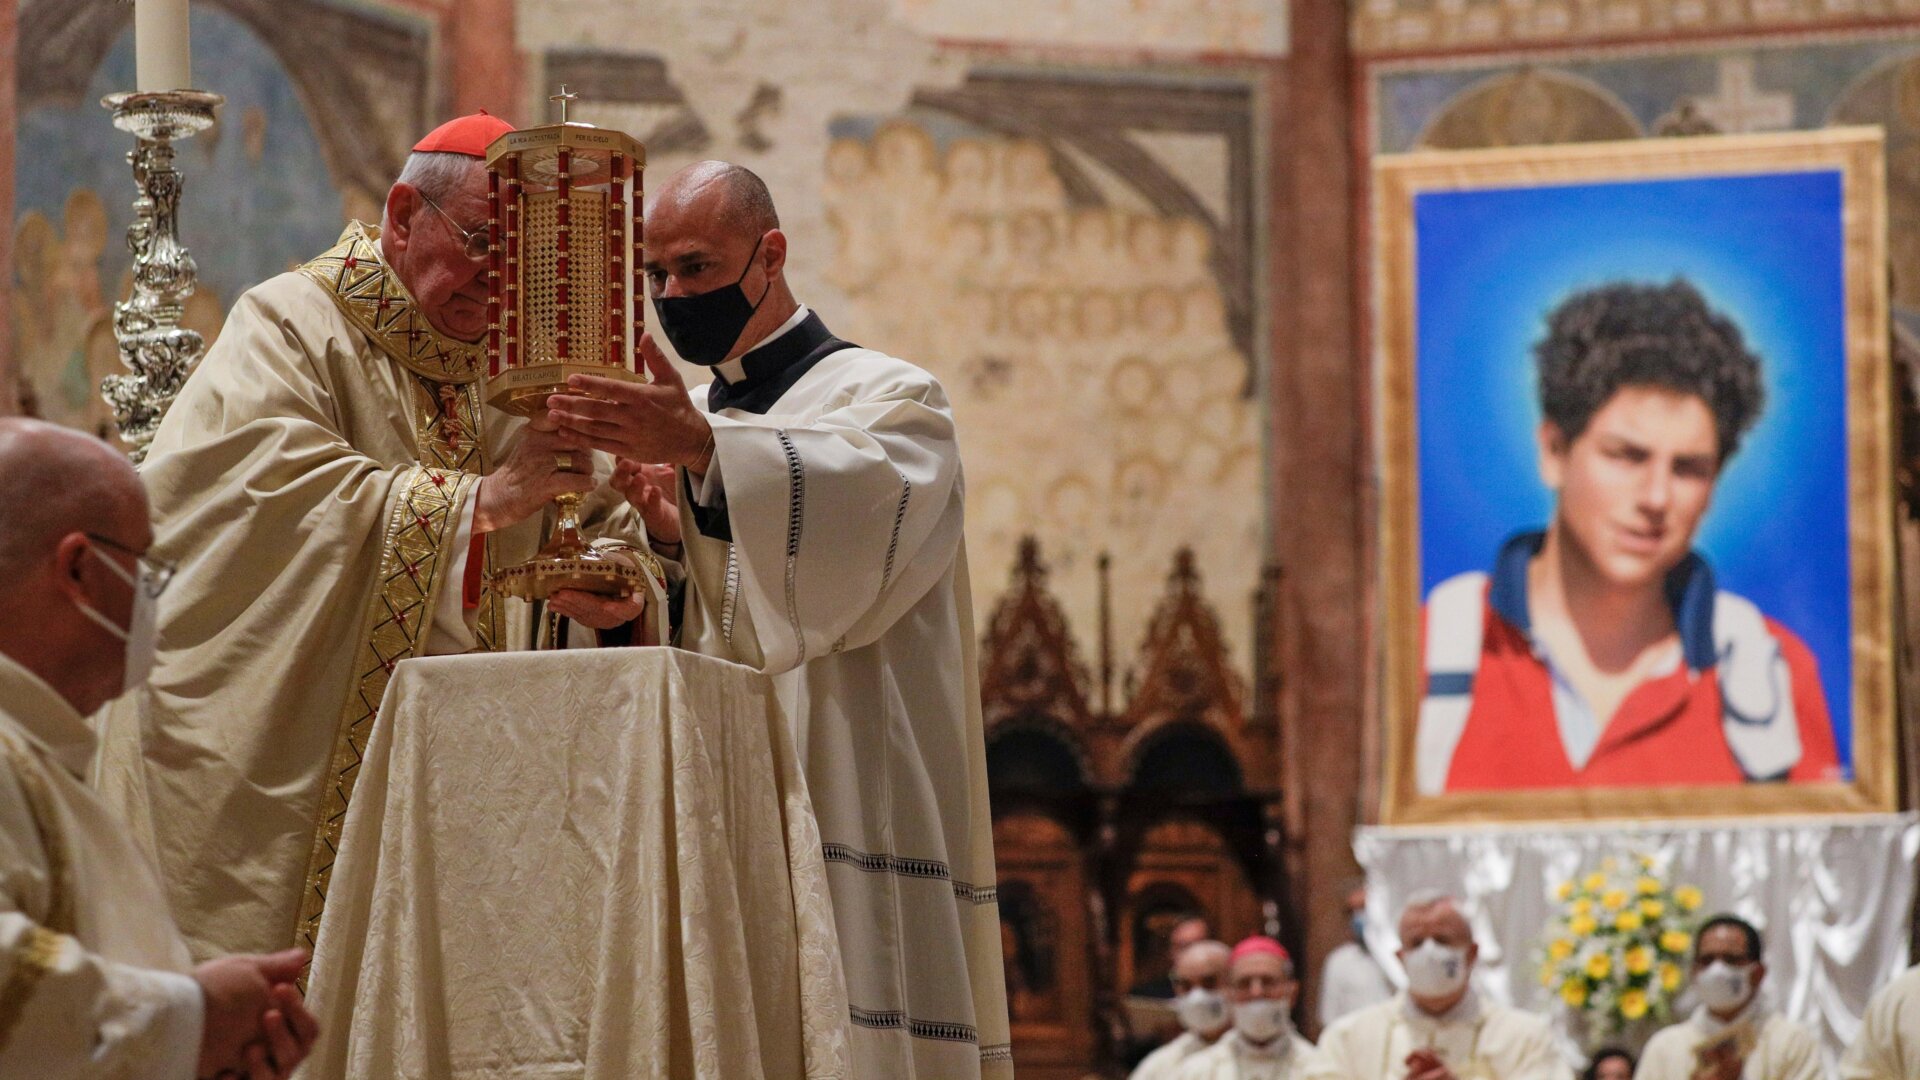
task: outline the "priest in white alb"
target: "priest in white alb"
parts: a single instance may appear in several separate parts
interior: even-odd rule
[[[0,1077],[40,1080],[185,1080],[212,1076],[284,1077],[304,1058],[318,1031],[292,983],[306,956],[296,949],[269,956],[228,956],[193,967],[148,859],[82,780],[96,741],[85,715],[146,677],[151,658],[153,613],[171,575],[146,555],[153,539],[145,497],[129,461],[96,438],[38,421],[0,417],[0,610],[10,615],[0,620]]]
[[[1174,956],[1171,978],[1175,1014],[1183,1030],[1176,1037],[1149,1053],[1129,1075],[1127,1080],[1173,1080],[1183,1063],[1214,1045],[1232,1026],[1231,1006],[1226,995],[1231,950],[1224,943],[1208,938],[1182,946]]]
[[[1295,1031],[1291,1018],[1299,987],[1290,954],[1272,937],[1257,935],[1242,940],[1232,951],[1228,975],[1228,995],[1232,1011],[1232,1027],[1212,1045],[1187,1059],[1172,1075],[1173,1080],[1299,1080],[1307,1075],[1314,1046]]]
[[[787,242],[764,184],[745,168],[707,161],[678,172],[659,189],[647,214],[647,274],[662,330],[684,360],[715,368],[713,383],[691,396],[656,344],[646,342],[653,386],[576,376],[573,393],[550,398],[554,419],[578,446],[617,454],[630,499],[650,514],[648,526],[686,576],[681,645],[771,673],[792,725],[819,824],[846,977],[856,1076],[876,1080],[951,1080],[1012,1072],[963,520],[963,476],[952,412],[937,380],[911,363],[835,338],[818,315],[797,303],[786,281]],[[554,602],[557,610],[597,628],[632,616],[631,606],[574,595]],[[652,488],[644,465],[676,465],[677,499]]]
[[[1839,1074],[1841,1080],[1905,1080],[1920,1075],[1920,966],[1909,969],[1875,994],[1869,1003],[1861,1028],[1841,1059]]]
[[[1470,983],[1478,949],[1469,923],[1452,898],[1433,893],[1416,893],[1406,904],[1399,923],[1399,958],[1407,974],[1408,989],[1388,1000],[1346,1015],[1322,1032],[1306,1076],[1311,1080],[1572,1080],[1573,1073],[1544,1017],[1486,1001]]]
[[[420,142],[387,197],[381,228],[352,223],[333,249],[244,293],[160,426],[141,474],[155,505],[158,553],[181,568],[159,627],[159,663],[151,685],[112,710],[98,776],[102,792],[152,845],[183,932],[196,956],[313,945],[319,930],[335,849],[383,693],[395,665],[408,657],[528,646],[535,621],[524,603],[494,595],[486,571],[522,562],[538,550],[551,498],[564,492],[587,493],[581,516],[598,543],[653,566],[636,513],[596,480],[594,456],[559,444],[556,434],[486,406],[488,183],[481,155],[510,125],[482,113],[447,123]]]
[[[1752,924],[1733,915],[1717,915],[1705,921],[1696,933],[1691,978],[1692,990],[1699,1003],[1691,1016],[1658,1032],[1649,1041],[1634,1074],[1640,1080],[1825,1080],[1826,1071],[1816,1034],[1771,1008],[1761,990],[1766,974],[1762,936]]]

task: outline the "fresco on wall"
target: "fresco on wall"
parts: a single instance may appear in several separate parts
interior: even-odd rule
[[[1263,409],[1256,391],[1251,273],[1251,181],[1239,172],[1251,115],[1244,84],[1238,101],[1242,126],[1208,125],[1180,134],[1122,128],[1131,88],[1033,75],[1039,86],[1017,96],[1054,106],[1015,111],[1003,105],[1016,91],[1011,81],[970,80],[956,91],[923,95],[899,117],[840,121],[828,158],[825,197],[834,251],[830,280],[848,299],[833,325],[851,339],[915,359],[942,377],[967,446],[970,544],[981,617],[1014,566],[1021,537],[1034,535],[1051,555],[1055,586],[1072,624],[1090,634],[1099,624],[1097,557],[1110,554],[1112,640],[1129,652],[1144,636],[1159,573],[1180,546],[1192,547],[1220,611],[1236,668],[1251,671],[1252,598],[1264,549]],[[1099,137],[1080,138],[1105,96],[1108,117]]]
[[[1371,143],[1376,154],[1421,149],[1536,145],[1639,137],[1805,130],[1838,125],[1880,125],[1886,129],[1894,315],[1911,330],[1920,328],[1920,37],[1876,34],[1852,40],[1794,41],[1746,46],[1564,56],[1527,62],[1512,58],[1380,62],[1370,67]]]
[[[92,430],[111,420],[96,392],[101,375],[120,369],[111,331],[111,304],[127,292],[130,260],[122,240],[132,216],[133,183],[124,159],[132,138],[113,127],[98,98],[134,84],[132,31],[122,31],[89,83],[85,101],[41,104],[23,111],[18,128],[14,344],[23,390],[41,416]],[[200,285],[185,321],[213,337],[226,307],[239,292],[325,248],[342,225],[342,200],[329,175],[310,121],[278,59],[241,22],[216,9],[194,8],[192,26],[197,55],[220,58],[219,88],[229,98],[216,127],[181,145],[176,158],[185,178],[182,235],[198,264]]]

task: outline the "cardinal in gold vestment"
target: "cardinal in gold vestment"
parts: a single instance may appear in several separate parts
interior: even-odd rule
[[[528,646],[537,621],[526,604],[493,595],[485,573],[527,559],[538,549],[553,495],[583,492],[582,520],[596,544],[656,570],[638,517],[600,485],[611,466],[560,445],[554,434],[484,406],[486,305],[486,145],[510,126],[483,114],[450,122],[420,142],[388,196],[381,229],[351,224],[332,250],[245,293],[160,426],[141,474],[154,504],[158,554],[180,568],[159,616],[159,662],[150,686],[109,709],[95,782],[155,853],[183,934],[196,957],[315,944],[335,848],[386,683],[398,661],[421,655]],[[635,625],[633,644],[662,640],[666,604],[656,601]]]

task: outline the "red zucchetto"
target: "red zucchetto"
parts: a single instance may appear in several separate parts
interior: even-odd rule
[[[1236,962],[1246,956],[1256,954],[1268,954],[1276,956],[1286,962],[1291,963],[1290,955],[1283,945],[1274,939],[1263,935],[1254,935],[1246,938],[1237,944],[1232,950],[1231,961]]]
[[[477,113],[457,118],[439,126],[413,146],[414,152],[438,152],[455,153],[479,158],[484,157],[488,146],[501,135],[516,130],[512,125],[482,110]]]

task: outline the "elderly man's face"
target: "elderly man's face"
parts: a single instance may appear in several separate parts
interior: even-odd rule
[[[1211,947],[1185,949],[1175,962],[1172,973],[1172,983],[1176,996],[1183,995],[1196,988],[1217,991],[1221,990],[1226,978],[1229,953],[1225,948],[1216,945]]]
[[[1230,999],[1236,1003],[1259,999],[1267,999],[1291,1003],[1298,988],[1286,961],[1268,952],[1246,954],[1233,963],[1230,972]]]
[[[396,252],[394,266],[427,322],[439,333],[463,342],[477,342],[487,329],[486,260],[468,256],[466,233],[485,231],[487,224],[487,175],[478,158],[454,189],[432,200],[438,210],[417,192],[409,190],[405,229],[388,240]],[[390,228],[394,201],[390,198]]]
[[[1403,957],[1430,939],[1444,946],[1466,950],[1470,963],[1476,953],[1471,928],[1463,915],[1449,904],[1437,904],[1408,910],[1403,916],[1400,925],[1401,953]]]

